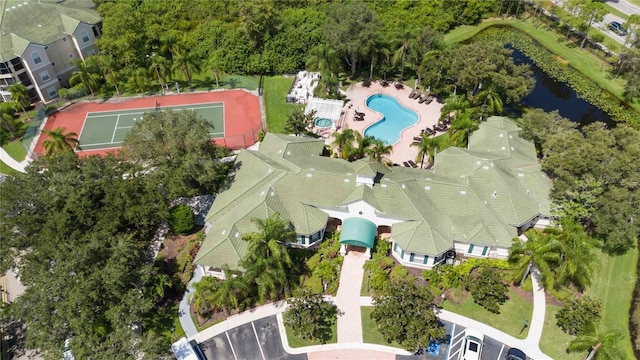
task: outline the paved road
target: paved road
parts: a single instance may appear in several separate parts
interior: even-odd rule
[[[636,6],[625,0],[607,0],[606,3],[627,15],[638,14],[640,14],[640,7]]]

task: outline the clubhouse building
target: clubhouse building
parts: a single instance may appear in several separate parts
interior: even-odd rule
[[[444,261],[448,252],[454,251],[469,257],[506,258],[514,237],[538,223],[548,222],[551,217],[549,195],[551,182],[541,170],[533,144],[519,137],[520,129],[509,118],[491,117],[471,135],[467,149],[451,147],[435,155],[435,167],[430,170],[401,167],[388,168],[373,160],[366,158],[351,162],[339,159],[320,156],[325,146],[324,140],[267,133],[258,151],[243,150],[237,155],[235,172],[228,189],[218,195],[206,218],[207,226],[206,237],[195,259],[207,275],[222,276],[221,266],[242,270],[239,265],[247,250],[247,243],[241,238],[244,233],[257,231],[253,218],[266,218],[277,213],[294,224],[298,237],[297,246],[311,247],[322,240],[328,225],[341,225],[341,254],[357,249],[368,255],[380,234],[392,241],[392,255],[405,266],[428,269]]]

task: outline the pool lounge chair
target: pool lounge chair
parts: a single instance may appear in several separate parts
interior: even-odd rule
[[[412,160],[408,160],[408,163],[412,166],[410,167],[417,168],[418,168],[417,164]]]
[[[416,94],[415,90],[412,90],[408,97],[411,99],[413,99]]]
[[[406,161],[403,162],[403,163],[405,167],[411,167],[411,165]]]

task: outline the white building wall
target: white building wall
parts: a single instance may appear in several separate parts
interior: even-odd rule
[[[402,265],[417,268],[426,269],[430,269],[434,266],[445,261],[445,257],[443,253],[441,256],[430,256],[426,254],[419,253],[407,251],[404,251],[401,246],[393,242],[392,245],[392,256],[398,260]]]
[[[372,222],[378,226],[391,226],[396,223],[405,221],[403,220],[393,219],[381,216],[376,213],[377,209],[366,202],[361,200],[347,204],[345,211],[338,211],[334,209],[324,209],[319,207],[319,209],[325,212],[331,217],[337,218],[343,220],[353,217],[357,217],[366,219]]]

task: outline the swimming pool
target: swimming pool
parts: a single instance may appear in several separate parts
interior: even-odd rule
[[[323,118],[316,118],[315,121],[315,125],[319,127],[324,127],[322,128],[331,127],[332,125],[332,121],[331,119]]]
[[[400,140],[400,135],[403,130],[417,123],[419,119],[417,113],[405,107],[399,103],[397,99],[391,96],[379,94],[369,96],[366,102],[367,106],[371,109],[383,114],[383,118],[366,129],[364,133],[365,136],[372,136],[383,141],[390,146],[396,143]]]

